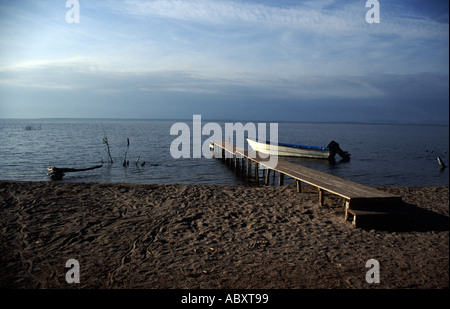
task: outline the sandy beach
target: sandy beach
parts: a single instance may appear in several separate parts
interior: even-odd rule
[[[388,289],[413,288],[440,289],[449,287],[449,187],[424,187],[378,188],[400,195],[412,214],[406,220],[390,227],[363,229],[354,227],[344,220],[343,199],[327,194],[323,208],[318,203],[317,190],[306,185],[302,193],[297,193],[294,186],[287,185],[282,187],[266,186],[254,187],[234,186],[109,184],[87,183],[0,181],[0,288],[67,288],[224,289]],[[371,284],[365,280],[368,259],[376,259],[380,265],[380,284]],[[66,263],[70,258],[79,261],[80,283],[66,283]]]

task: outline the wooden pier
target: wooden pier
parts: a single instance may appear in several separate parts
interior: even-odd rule
[[[324,193],[327,192],[340,196],[345,200],[345,220],[351,219],[354,226],[361,226],[374,221],[378,221],[382,222],[392,218],[396,219],[400,216],[404,216],[404,211],[400,210],[402,205],[402,198],[383,191],[347,180],[322,172],[318,171],[295,164],[279,158],[276,168],[269,165],[270,158],[260,157],[257,152],[249,156],[248,152],[232,144],[222,141],[217,142],[213,141],[211,145],[215,152],[219,151],[219,157],[230,162],[234,162],[235,167],[244,172],[245,164],[247,175],[251,172],[251,165],[254,164],[255,173],[254,174],[257,181],[259,181],[259,174],[258,170],[260,165],[266,170],[264,178],[264,182],[267,186],[269,182],[270,173],[279,172],[279,186],[283,185],[285,176],[292,177],[295,181],[298,192],[301,192],[301,182],[314,186],[318,188],[319,201],[320,205],[324,205]]]

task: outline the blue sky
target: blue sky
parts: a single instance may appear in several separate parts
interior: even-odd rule
[[[172,0],[134,1],[80,0],[80,23],[66,23],[66,0],[0,1],[0,117],[26,118],[59,117],[151,118],[192,119],[192,114],[201,114],[204,119],[284,121],[333,121],[449,123],[449,1],[393,0],[380,0],[380,24],[366,23],[366,0],[259,1],[241,0]]]

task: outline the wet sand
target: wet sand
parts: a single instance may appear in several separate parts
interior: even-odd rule
[[[0,181],[0,288],[64,288],[227,289],[352,289],[449,288],[449,212],[448,187],[392,188],[379,188],[401,196],[412,214],[402,222],[386,227],[356,228],[344,220],[343,199],[327,194],[324,207],[319,206],[316,188],[306,186],[300,194],[290,185],[281,187],[265,186],[256,187],[185,185],[141,185],[51,182],[24,182]],[[74,258],[80,263],[80,284],[66,283],[66,262]],[[380,284],[366,283],[366,261],[376,259],[380,265]]]

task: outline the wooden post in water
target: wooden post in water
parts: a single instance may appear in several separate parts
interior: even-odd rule
[[[248,179],[250,175],[251,161],[248,157],[247,161],[246,174],[246,175]]]
[[[255,177],[256,181],[259,181],[259,169],[258,171],[259,167],[259,165],[255,160]]]
[[[440,165],[442,169],[446,168],[446,165],[445,164],[440,157],[439,155],[437,158],[438,162]]]

